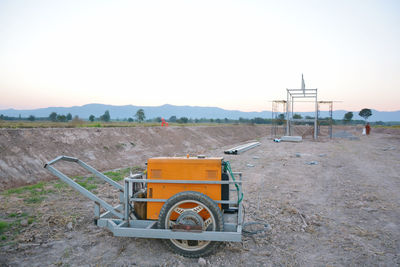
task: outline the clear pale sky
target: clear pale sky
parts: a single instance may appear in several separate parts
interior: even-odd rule
[[[271,100],[286,99],[286,88],[300,88],[303,72],[307,88],[319,88],[319,100],[338,100],[343,102],[333,104],[335,109],[359,110],[364,107],[386,111],[400,110],[400,0],[372,0],[236,1],[70,1],[36,1],[0,0],[0,108],[28,109],[52,106],[69,106],[97,103],[120,105],[146,105],[155,106],[164,104],[210,106],[247,111],[271,110]]]

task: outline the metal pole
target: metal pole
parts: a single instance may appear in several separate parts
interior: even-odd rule
[[[316,90],[315,101],[315,110],[314,127],[314,140],[317,140],[318,138],[317,128],[318,118],[318,103],[317,92]]]
[[[275,101],[273,101],[272,104],[271,119],[271,125],[272,123],[271,127],[272,125],[271,130],[271,137],[273,138],[275,137],[274,130],[275,123],[274,122],[274,111]]]
[[[292,129],[293,117],[294,103],[294,101],[292,101],[291,104],[291,118],[290,125]],[[292,131],[290,131],[290,135],[292,135]]]
[[[289,104],[290,106],[289,97],[289,91],[287,88],[287,98],[286,113],[286,121],[287,119],[286,128],[286,135],[288,136],[290,135],[289,130],[289,118],[288,120],[289,112]]]
[[[332,120],[333,112],[333,102],[330,102],[330,112],[329,110],[330,116],[330,137],[332,140],[333,134],[333,118]]]

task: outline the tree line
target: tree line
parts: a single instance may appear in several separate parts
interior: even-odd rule
[[[172,116],[165,120],[169,122],[181,124],[194,123],[241,124],[270,124],[274,123],[280,125],[286,124],[286,115],[283,113],[277,115],[274,119],[257,117],[250,119],[241,117],[238,119],[218,118],[214,119],[204,118],[193,118]],[[71,113],[65,114],[57,114],[56,112],[52,112],[48,117],[43,117],[37,118],[31,114],[28,118],[16,117],[5,116],[1,113],[0,120],[24,120],[33,121],[37,120],[40,121],[67,122],[73,120],[81,120],[77,115],[73,117]],[[139,123],[146,122],[154,122],[161,123],[162,118],[158,117],[146,120],[146,116],[143,109],[140,109],[131,117],[113,120],[116,121],[139,122]],[[361,120],[353,120],[353,112],[347,112],[344,116],[342,120],[331,119],[333,124],[360,124],[365,122]],[[110,113],[107,109],[103,114],[97,117],[93,115],[89,115],[89,121],[94,122],[94,121],[111,122],[111,117]],[[359,112],[359,116],[363,117],[365,121],[372,115],[372,110],[365,108]],[[299,114],[294,114],[292,119],[295,119],[295,123],[300,125],[310,123],[306,121],[300,121],[304,118]],[[323,125],[328,125],[330,118],[319,118],[320,124]],[[315,118],[311,116],[305,116],[304,119],[309,120]],[[375,122],[376,125],[383,125],[388,124],[383,122]]]

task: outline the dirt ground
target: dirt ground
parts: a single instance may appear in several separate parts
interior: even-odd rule
[[[162,156],[182,156],[188,153],[192,155],[203,154],[211,150],[251,139],[255,139],[270,134],[270,128],[263,126],[251,126],[236,125],[223,127],[213,126],[179,127],[135,127],[103,128],[60,128],[0,129],[0,190],[17,186],[35,183],[42,180],[54,179],[54,176],[43,168],[45,163],[60,155],[66,155],[76,157],[86,162],[98,170],[103,171],[135,165],[143,166],[149,157]],[[82,174],[83,169],[75,168],[60,163],[59,168],[63,171],[68,171],[72,175]]]
[[[225,243],[212,255],[205,258],[207,265],[214,266],[387,266],[400,266],[400,130],[373,129],[371,136],[361,136],[359,128],[342,128],[358,138],[322,138],[317,142],[307,139],[300,143],[274,143],[266,130],[256,134],[254,128],[240,130],[248,133],[249,138],[242,140],[246,135],[239,137],[218,137],[213,141],[201,139],[201,133],[192,139],[198,146],[185,145],[175,152],[186,152],[189,146],[191,151],[213,156],[221,156],[230,161],[234,171],[241,171],[245,180],[244,189],[245,221],[266,221],[273,227],[268,233],[244,237],[241,243]],[[93,204],[77,193],[68,189],[58,191],[35,207],[40,218],[25,228],[19,235],[16,243],[0,247],[0,265],[21,266],[180,266],[199,265],[198,260],[181,257],[167,250],[160,240],[114,237],[109,231],[93,226]],[[22,201],[3,194],[0,198],[1,202],[0,213],[25,212],[32,208],[28,204],[24,206]],[[240,155],[224,155],[223,150],[243,141],[257,138],[262,144]],[[108,186],[98,188],[100,195],[111,201],[113,195]],[[232,132],[218,128],[212,130],[217,137]],[[189,136],[195,129],[184,133]],[[88,154],[92,151],[81,151]],[[234,139],[228,144],[229,138]]]

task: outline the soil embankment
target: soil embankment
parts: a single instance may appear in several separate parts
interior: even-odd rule
[[[0,129],[0,190],[55,178],[43,168],[44,164],[50,160],[60,155],[66,155],[79,158],[100,171],[132,166],[144,166],[148,157],[165,156],[182,156],[188,154],[195,155],[205,153],[211,150],[226,146],[234,145],[241,142],[265,136],[271,134],[267,126],[244,126],[236,125],[232,126],[158,127],[97,128],[54,128],[14,129]],[[82,174],[84,170],[74,165],[61,163],[57,165],[61,171],[66,171],[70,175]]]

